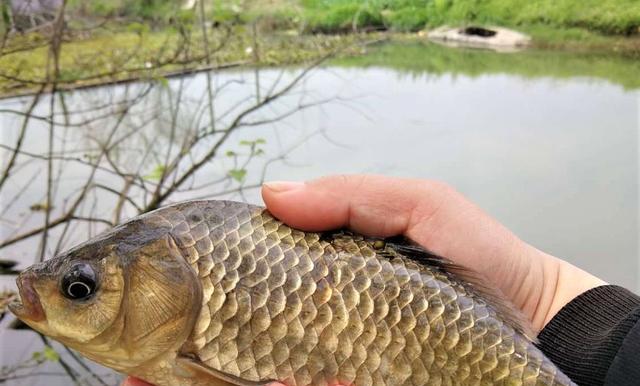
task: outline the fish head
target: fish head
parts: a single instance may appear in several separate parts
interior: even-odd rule
[[[185,260],[165,224],[159,224],[152,219],[144,218],[123,225],[49,260],[26,269],[16,278],[21,299],[10,306],[10,310],[20,319],[35,330],[55,339],[97,362],[120,371],[127,371],[164,353],[175,352],[187,338],[193,327],[201,305],[201,288],[194,271]]]
[[[10,310],[20,319],[35,330],[53,338],[73,342],[84,343],[98,336],[114,323],[120,311],[125,287],[123,267],[118,262],[118,256],[111,251],[103,250],[96,254],[89,253],[91,245],[85,247],[32,266],[22,272],[17,278],[20,300],[10,305]]]

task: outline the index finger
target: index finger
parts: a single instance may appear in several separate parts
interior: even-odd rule
[[[431,217],[444,199],[443,190],[447,189],[445,185],[434,181],[405,179],[373,175],[343,175],[327,177],[305,183],[277,182],[266,183],[262,190],[262,196],[270,212],[286,223],[296,228],[309,231],[319,231],[346,227],[363,234],[383,237],[401,234]]]

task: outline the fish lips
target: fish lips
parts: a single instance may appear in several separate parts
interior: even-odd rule
[[[34,288],[33,284],[36,278],[32,273],[23,273],[16,280],[19,292],[20,299],[12,303],[8,306],[11,312],[12,312],[20,319],[26,322],[41,322],[46,320],[46,316],[37,293]]]

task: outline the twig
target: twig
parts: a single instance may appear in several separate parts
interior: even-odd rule
[[[205,16],[205,5],[204,0],[199,0],[200,18],[200,23],[202,31],[205,54],[205,59],[207,66],[211,66],[211,58],[209,48],[209,43],[207,33],[206,23]],[[211,71],[206,72],[207,86],[207,93],[208,95],[207,104],[209,112],[210,122],[210,132],[215,132],[215,122],[214,103],[214,99],[212,87],[211,82]]]
[[[59,61],[61,44],[61,39],[65,23],[64,15],[66,4],[66,0],[64,0],[58,11],[54,24],[54,29],[51,41],[48,59],[47,72],[47,82],[51,85],[53,94],[55,93],[60,73],[60,65]],[[47,187],[46,192],[45,220],[39,256],[39,262],[44,260],[48,238],[49,224],[51,215],[53,198],[53,161],[50,156],[47,162]],[[49,154],[53,153],[55,125],[53,123],[53,119],[55,108],[55,98],[52,94],[50,98],[50,118],[51,122],[49,128],[48,148]]]

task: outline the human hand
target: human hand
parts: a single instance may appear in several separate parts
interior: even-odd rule
[[[600,279],[568,263],[528,245],[478,207],[447,185],[435,181],[366,175],[332,176],[305,183],[285,182],[269,182],[262,187],[262,196],[271,214],[293,227],[309,231],[319,231],[347,227],[354,231],[365,235],[386,237],[403,234],[428,250],[482,274],[502,291],[505,296],[529,318],[536,333],[540,331],[563,306],[583,292],[606,283]]]

